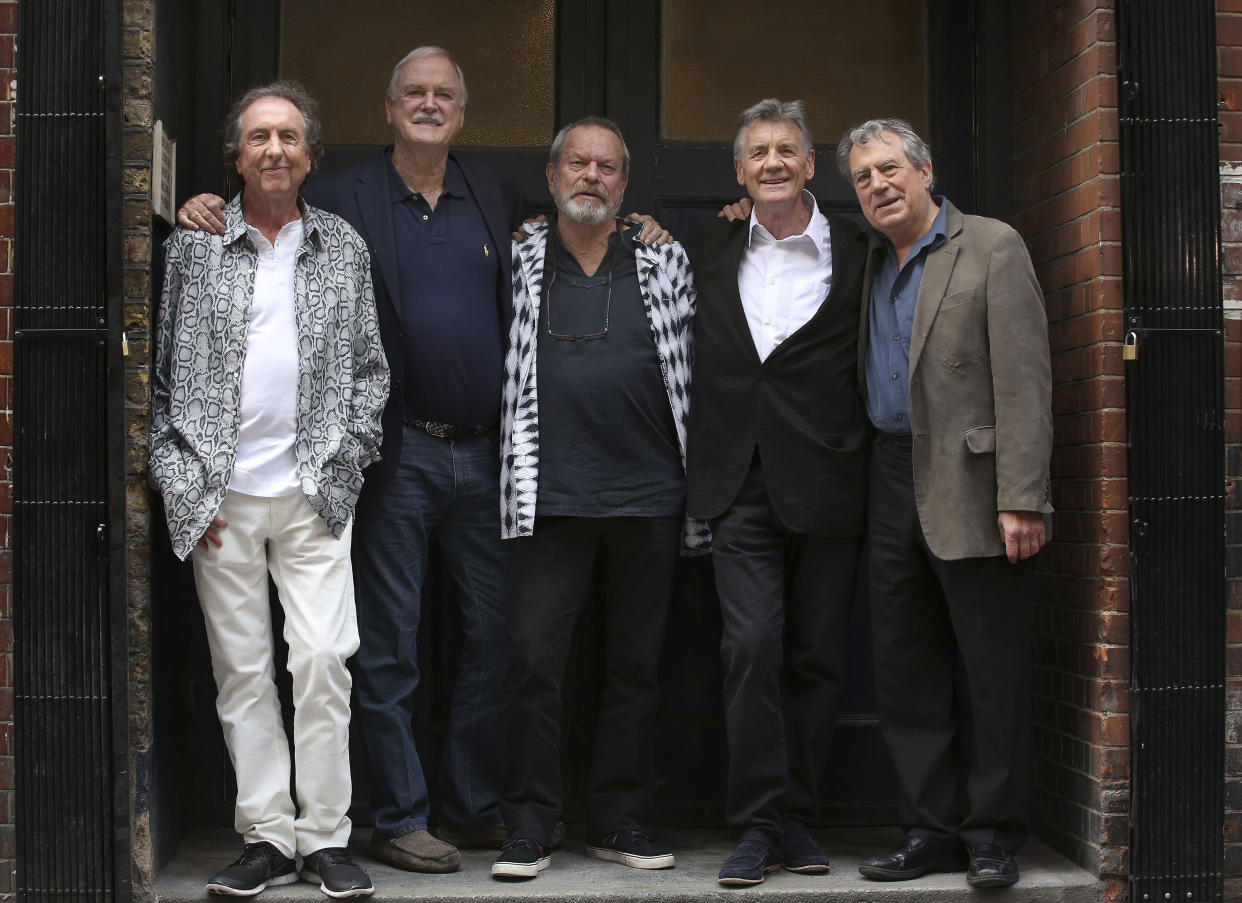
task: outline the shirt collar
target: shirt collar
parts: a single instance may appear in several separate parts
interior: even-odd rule
[[[223,210],[226,226],[222,239],[224,246],[230,245],[248,234],[248,226],[243,217],[241,209],[242,192],[238,192]],[[303,225],[302,247],[310,241],[317,249],[322,247],[322,231],[323,225],[322,212],[310,205],[299,195],[297,202],[302,215]]]
[[[944,196],[933,196],[933,201],[940,207],[928,231],[915,242],[906,258],[907,262],[914,259],[923,249],[936,249],[947,237],[947,203]],[[889,255],[895,257],[895,252],[891,243],[885,235],[884,240]]]
[[[461,198],[467,197],[468,193],[464,175],[456,161],[451,156],[447,159],[441,196],[449,196]],[[389,199],[394,204],[403,202],[414,196],[404,183],[393,162],[393,148],[389,147],[385,153],[389,177]]]
[[[802,201],[804,208],[811,211],[811,217],[806,228],[801,234],[788,237],[780,241],[794,242],[805,240],[811,241],[820,249],[827,247],[830,240],[830,231],[827,219],[819,209],[814,197],[807,189],[802,190]],[[777,241],[758,220],[753,207],[748,224],[747,246],[752,247],[757,237],[764,243],[771,244]]]

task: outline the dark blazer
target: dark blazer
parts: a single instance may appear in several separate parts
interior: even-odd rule
[[[909,408],[913,440],[914,487],[921,527],[932,554],[946,560],[1002,555],[1006,552],[996,524],[999,510],[1051,513],[1049,472],[1053,435],[1049,346],[1043,296],[1021,235],[999,220],[963,214],[946,199],[946,241],[928,254],[916,302],[910,350]],[[859,374],[865,391],[865,357],[869,342],[867,309],[878,253],[869,255],[859,332]],[[872,233],[872,247],[879,253],[883,246],[878,233]]]
[[[305,196],[309,203],[341,216],[362,235],[372,255],[372,275],[381,337],[392,375],[389,399],[383,414],[383,441],[380,460],[365,471],[364,491],[383,482],[394,470],[400,455],[404,403],[402,382],[405,371],[405,340],[399,304],[398,253],[394,237],[385,149],[369,161],[331,173],[316,176],[306,185]],[[525,197],[518,185],[484,166],[452,157],[462,170],[469,190],[480,208],[494,248],[509,248],[511,232],[517,228],[526,212]],[[497,285],[497,299],[504,336],[512,315],[511,292],[511,261],[508,254],[498,254],[502,273]],[[498,412],[503,386],[495,386]]]
[[[750,221],[714,219],[706,223],[688,246],[699,295],[694,337],[695,359],[687,444],[687,505],[690,515],[708,520],[719,516],[733,503],[758,448],[768,498],[778,518],[791,531],[822,536],[855,536],[864,530],[868,425],[858,389],[856,372],[858,321],[867,239],[860,227],[851,220],[828,214],[832,252],[832,284],[828,295],[812,318],[761,362],[747,323],[738,288],[738,271]]]

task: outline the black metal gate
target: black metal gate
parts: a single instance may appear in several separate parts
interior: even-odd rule
[[[124,474],[121,346],[121,97],[120,0],[42,0],[21,4],[17,40],[21,61],[17,114],[13,439],[15,689],[17,892],[24,900],[108,902],[130,899],[124,549]]]
[[[1225,666],[1223,321],[1219,259],[1220,227],[1214,0],[1120,0],[1117,14],[1124,289],[1128,352],[1126,366],[1131,583],[1131,900],[1220,901],[1223,896],[1223,858]]]

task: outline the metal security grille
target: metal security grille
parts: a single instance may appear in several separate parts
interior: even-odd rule
[[[17,40],[21,62],[17,103],[16,232],[15,253],[13,503],[17,892],[24,900],[104,902],[129,899],[124,558],[124,485],[120,367],[120,0],[43,0],[21,5]]]
[[[1225,667],[1223,325],[1219,257],[1220,228],[1216,96],[1215,7],[1213,0],[1122,0],[1117,4],[1121,186],[1125,312],[1134,359],[1126,364],[1131,581],[1131,900],[1220,901],[1223,897],[1224,679]]]

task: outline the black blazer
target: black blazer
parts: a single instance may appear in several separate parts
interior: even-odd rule
[[[381,337],[391,372],[390,395],[382,417],[383,435],[380,460],[365,471],[364,492],[386,481],[399,460],[402,438],[403,386],[405,343],[399,303],[398,256],[393,229],[386,154],[384,150],[369,161],[316,177],[308,183],[304,194],[309,203],[341,216],[362,235],[372,255],[372,274]],[[521,222],[526,210],[525,196],[516,183],[479,164],[454,158],[463,172],[469,190],[479,206],[494,247],[505,251],[499,254],[501,276],[497,286],[497,304],[501,312],[502,337],[506,337],[512,316],[510,235]],[[496,386],[498,412],[503,387]]]
[[[864,529],[868,425],[857,384],[857,341],[861,291],[867,241],[862,229],[849,219],[828,214],[832,252],[832,284],[828,295],[812,318],[761,362],[747,323],[738,288],[738,269],[748,230],[748,220],[706,222],[689,246],[698,296],[694,338],[695,359],[687,444],[687,508],[692,516],[709,519],[722,515],[735,499],[757,449],[769,500],[782,525],[795,532],[824,536],[855,536]]]

